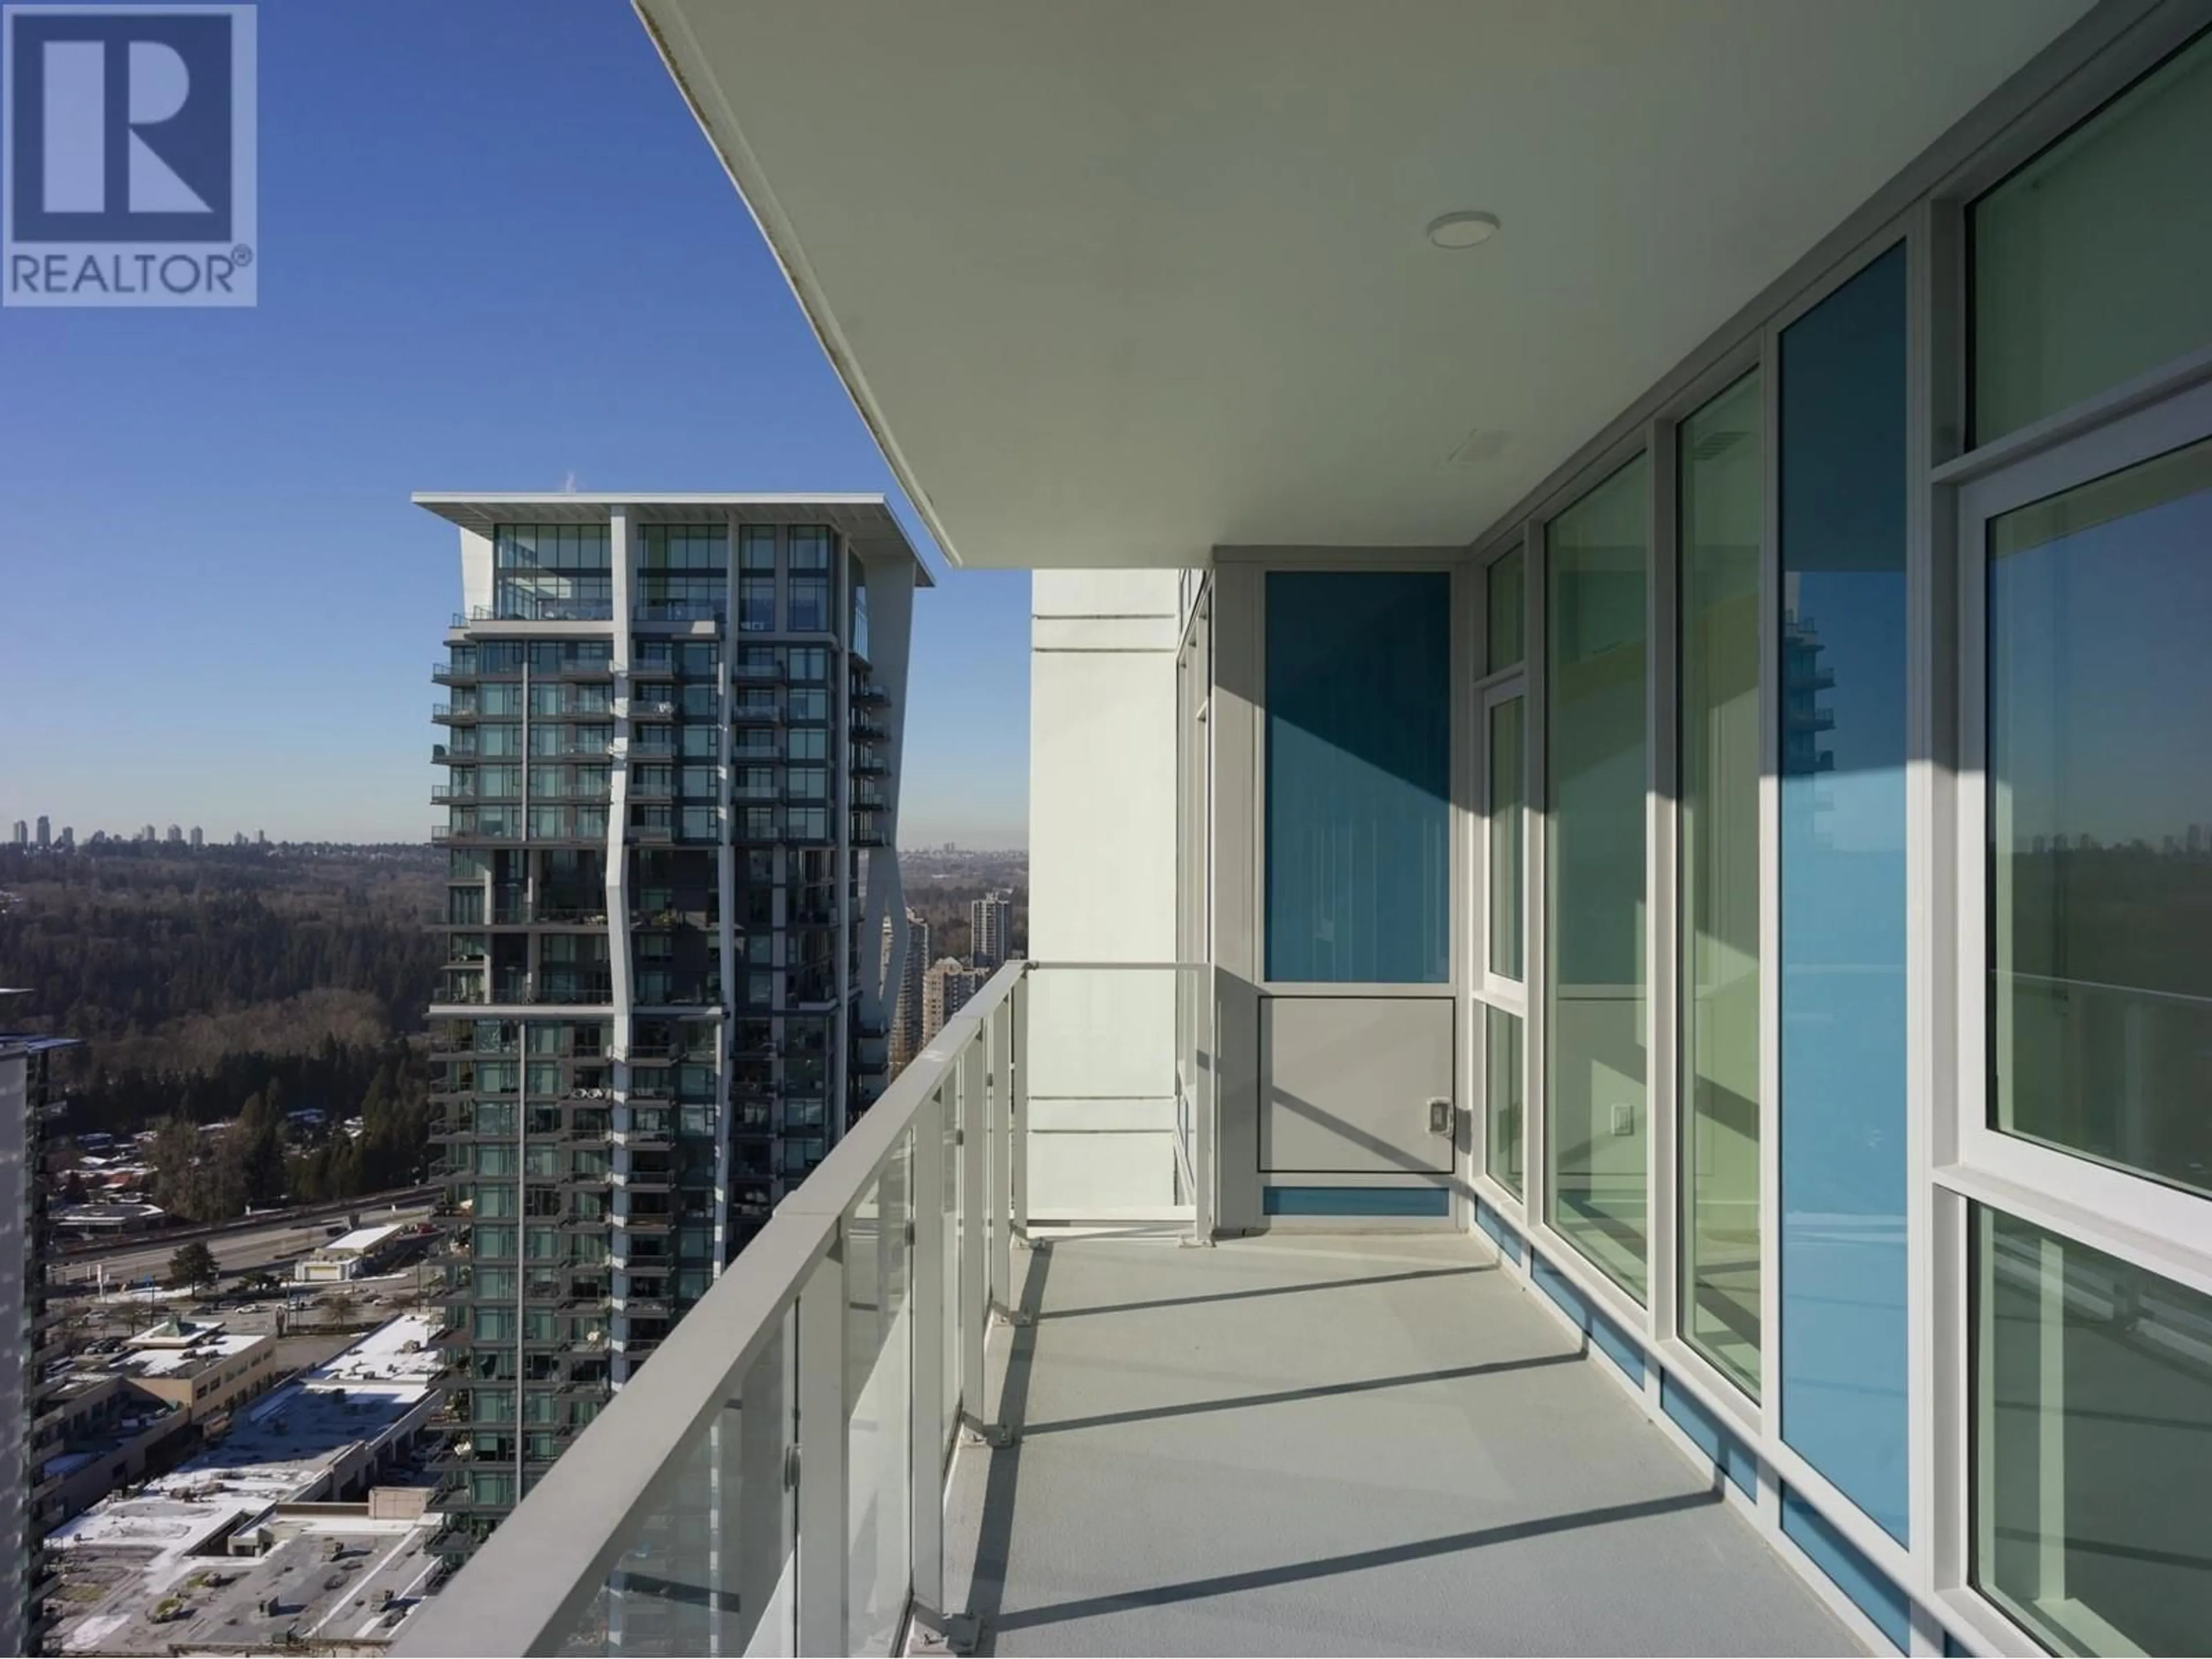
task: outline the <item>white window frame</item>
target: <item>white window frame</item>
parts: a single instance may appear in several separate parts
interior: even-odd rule
[[[2212,385],[2199,385],[2036,453],[1960,487],[1957,497],[1960,751],[1953,865],[1957,895],[1956,1069],[1945,1116],[1951,1158],[1939,1159],[1934,1171],[1938,1186],[1968,1200],[1987,1204],[2209,1295],[2212,1293],[2212,1200],[2079,1154],[2001,1132],[1988,1121],[1988,993],[1990,894],[1985,851],[1988,834],[1987,539],[1990,522],[2005,513],[2081,486],[2212,435]]]

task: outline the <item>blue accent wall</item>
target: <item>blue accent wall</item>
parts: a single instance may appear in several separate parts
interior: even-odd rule
[[[1522,1243],[1519,1236],[1490,1205],[1476,1200],[1475,1213],[1478,1224],[1497,1245],[1501,1252],[1516,1264],[1522,1263],[1524,1257]]]
[[[1441,1186],[1286,1187],[1270,1186],[1263,1189],[1263,1213],[1279,1216],[1382,1217],[1445,1218],[1449,1214],[1449,1192]]]
[[[1883,256],[1781,334],[1778,441],[1784,662],[1780,780],[1780,1401],[1783,1438],[1893,1537],[1907,1538],[1906,975],[1906,269],[1902,246]]]
[[[1278,982],[1441,983],[1448,978],[1450,725],[1450,580],[1447,572],[1268,572],[1266,577],[1266,977]]]
[[[1531,1277],[1573,1320],[1595,1346],[1631,1376],[1641,1382],[1646,1371],[1642,1349],[1607,1316],[1597,1311],[1565,1276],[1540,1255],[1531,1255]]]
[[[1877,1627],[1903,1651],[1911,1651],[1911,1619],[1909,1601],[1905,1592],[1795,1491],[1785,1487],[1781,1495],[1780,1528]]]
[[[1740,1491],[1754,1496],[1757,1489],[1757,1458],[1749,1447],[1673,1376],[1662,1370],[1661,1379],[1661,1403],[1668,1416],[1706,1454]]]

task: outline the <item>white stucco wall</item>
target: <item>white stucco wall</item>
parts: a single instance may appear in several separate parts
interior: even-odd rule
[[[1179,572],[1037,570],[1032,577],[1030,955],[1039,963],[1172,963],[1175,956],[1175,720]],[[1174,1202],[1174,983],[1170,971],[1054,972],[1047,968],[1030,976],[1030,1207],[1037,1217],[1104,1218],[1168,1209]]]

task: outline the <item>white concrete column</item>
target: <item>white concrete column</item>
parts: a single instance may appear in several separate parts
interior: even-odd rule
[[[1032,576],[1030,957],[1042,963],[1173,963],[1176,952],[1176,682],[1180,572],[1167,568],[1105,571],[1038,570]],[[1047,969],[1030,976],[1029,1201],[1036,1218],[1101,1218],[1169,1210],[1175,1202],[1175,978],[1169,970],[1055,973]]]

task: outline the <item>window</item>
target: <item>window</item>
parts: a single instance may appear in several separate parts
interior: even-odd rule
[[[789,583],[789,629],[794,632],[823,632],[830,629],[830,581],[826,576],[793,575]]]
[[[2203,1498],[2212,1464],[2212,1366],[2205,1334],[2212,1330],[2212,1298],[2014,1218],[1977,1205],[1972,1211],[1972,1582],[2057,1653],[2190,1653],[2205,1651],[2212,1628],[2205,1564],[2212,1561],[2212,1507]]]
[[[738,627],[744,631],[773,631],[776,625],[776,583],[773,575],[764,576],[741,576],[738,584]]]
[[[678,570],[721,572],[726,569],[727,556],[726,531],[720,526],[647,524],[640,527],[641,568],[646,571]]]
[[[681,810],[678,833],[682,838],[692,840],[714,840],[718,836],[718,812],[715,807],[686,805]]]
[[[776,568],[775,531],[772,526],[740,526],[738,529],[740,570],[746,573],[773,574]]]
[[[1902,1540],[1907,1528],[1906,955],[1907,317],[1905,250],[1888,250],[1780,334],[1776,434],[1781,590],[1761,599],[1779,611],[1778,951],[1772,968],[1778,1007],[1779,1330],[1773,1334],[1784,1437],[1883,1528]],[[1851,1309],[1848,1337],[1838,1336],[1839,1308]]]
[[[1755,374],[1725,392],[1682,424],[1680,447],[1680,774],[1678,816],[1681,1044],[1682,1332],[1684,1339],[1747,1393],[1759,1393],[1760,1345],[1759,977],[1760,561],[1765,509],[1759,383]]]
[[[1631,1295],[1644,1299],[1648,1257],[1645,859],[1648,463],[1639,456],[1554,520],[1548,531],[1548,833],[1547,1112],[1545,1133],[1551,1224]]]
[[[832,537],[828,527],[818,526],[793,526],[789,531],[790,566],[796,572],[826,572],[830,568],[830,557]]]
[[[1517,693],[1492,701],[1488,706],[1486,817],[1488,921],[1487,972],[1516,982],[1524,977],[1525,771],[1525,697]]]
[[[2212,610],[2212,440],[2186,447],[1994,518],[1988,528],[1987,606],[1990,1119],[1995,1128],[2201,1194],[2212,1195],[2212,1115],[2205,1105],[2212,1034],[2212,869],[2205,736],[2212,728],[2212,684],[2204,676],[2203,621]]]
[[[828,732],[819,729],[802,729],[791,731],[787,735],[787,757],[793,761],[825,761],[828,755]]]
[[[1494,561],[1486,571],[1487,654],[1484,667],[1486,673],[1497,673],[1519,665],[1524,658],[1526,554],[1518,548]]]
[[[788,693],[787,718],[793,721],[826,721],[830,717],[829,693],[825,690],[794,689]]]
[[[1442,983],[1449,977],[1449,577],[1443,572],[1275,572],[1266,575],[1266,974],[1277,981]]]
[[[1973,204],[1969,213],[1973,319],[1972,420],[1975,443],[1986,443],[2212,342],[2212,213],[2200,171],[2177,160],[2212,155],[2212,34],[2182,52]]]
[[[787,792],[793,799],[813,800],[825,799],[828,792],[828,775],[826,769],[822,768],[793,767],[787,773]]]
[[[818,684],[826,682],[829,677],[829,652],[824,647],[793,647],[788,653],[789,678],[795,682]]]
[[[712,799],[717,794],[719,787],[715,768],[706,766],[688,765],[679,769],[680,793],[687,797]]]
[[[1523,1024],[1519,1016],[1485,1003],[1486,1115],[1486,1168],[1489,1176],[1516,1197],[1523,1195],[1524,1103]]]

